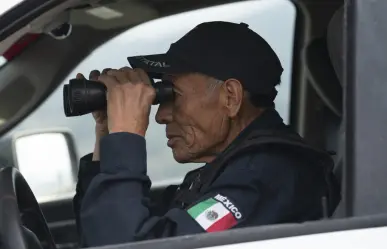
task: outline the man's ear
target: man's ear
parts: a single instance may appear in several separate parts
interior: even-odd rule
[[[224,106],[226,109],[230,118],[235,118],[240,110],[240,109],[242,105],[243,95],[244,93],[242,85],[239,80],[233,79],[228,79],[222,85],[223,95],[224,95],[222,99],[223,101]]]

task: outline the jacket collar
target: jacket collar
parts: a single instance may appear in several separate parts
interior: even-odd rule
[[[265,110],[262,114],[251,122],[246,128],[242,130],[239,134],[233,141],[231,144],[237,143],[242,140],[249,134],[253,131],[255,130],[259,130],[270,129],[281,127],[285,127],[285,123],[284,125],[283,120],[279,114],[274,108],[270,108],[270,109]]]

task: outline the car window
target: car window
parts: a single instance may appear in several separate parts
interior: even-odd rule
[[[15,6],[24,1],[25,0],[13,0],[11,1],[3,1],[0,6],[0,16]]]
[[[0,68],[6,64],[7,62],[7,60],[2,56],[0,56]]]
[[[76,149],[79,157],[92,152],[94,145],[94,121],[90,115],[68,118],[64,117],[62,99],[62,87],[78,73],[88,74],[92,69],[119,68],[128,65],[127,56],[146,54],[163,53],[169,49],[170,44],[178,39],[191,29],[201,22],[220,20],[225,21],[248,23],[250,28],[264,37],[277,53],[282,63],[284,70],[278,96],[276,100],[276,107],[285,122],[289,122],[290,96],[293,46],[296,12],[294,5],[289,0],[262,0],[258,1],[247,1],[229,4],[192,11],[150,21],[129,29],[98,48],[94,51],[78,65],[74,69],[52,95],[31,115],[17,128],[21,130],[36,128],[66,127],[74,134]],[[149,129],[146,134],[148,162],[148,173],[154,186],[166,185],[181,182],[185,173],[201,165],[195,164],[179,164],[174,161],[170,148],[166,146],[165,127],[156,123],[154,119],[158,106],[152,106]],[[42,197],[36,187],[30,186],[38,198]],[[257,81],[259,81],[259,72],[257,72]]]

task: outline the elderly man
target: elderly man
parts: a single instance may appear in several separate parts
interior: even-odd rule
[[[340,198],[339,189],[332,174],[332,161],[329,155],[309,146],[295,133],[286,126],[274,108],[275,86],[279,84],[283,69],[277,56],[265,40],[242,23],[210,22],[199,25],[171,46],[166,54],[135,57],[128,58],[132,67],[118,70],[93,71],[89,76],[107,85],[107,112],[100,111],[93,114],[96,121],[96,146],[93,154],[88,155],[81,159],[79,178],[74,204],[83,246],[95,246],[198,233],[223,231],[228,229],[277,223],[296,222],[319,219],[331,215]],[[156,117],[157,123],[166,125],[167,145],[172,149],[175,160],[181,163],[194,162],[206,163],[203,167],[188,173],[180,186],[167,189],[160,203],[153,204],[149,198],[150,183],[147,173],[145,134],[148,126],[150,109],[156,94],[147,75],[173,82],[174,99],[160,104]]]

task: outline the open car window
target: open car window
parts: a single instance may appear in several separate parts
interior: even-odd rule
[[[8,1],[4,1],[1,3],[0,10],[0,16],[2,15],[9,10],[19,4],[25,0],[10,0]]]
[[[202,22],[218,20],[248,23],[250,28],[264,37],[277,53],[285,70],[283,74],[276,103],[276,108],[287,124],[289,120],[293,44],[296,14],[296,9],[290,0],[262,0],[260,1],[249,1],[229,4],[192,11],[166,17],[141,24],[124,32],[106,43],[94,51],[78,65],[74,69],[52,95],[31,115],[19,125],[18,129],[22,130],[46,127],[64,127],[69,129],[74,136],[77,153],[79,157],[92,152],[94,145],[94,121],[91,115],[69,118],[64,117],[62,99],[62,87],[78,73],[82,73],[87,77],[91,69],[118,68],[129,65],[125,57],[142,54],[165,53],[169,48],[170,44],[178,39],[195,26]],[[180,165],[174,161],[171,150],[166,146],[165,127],[156,123],[154,117],[158,106],[152,106],[149,129],[146,134],[148,162],[148,173],[152,181],[152,187],[163,186],[181,182],[187,172],[201,165],[197,164],[190,164]],[[73,194],[75,182],[59,181],[51,184],[63,184],[63,188],[41,184],[34,180],[34,174],[27,174],[26,178],[30,183],[34,182],[31,187],[38,199],[47,201],[47,196],[54,199],[62,194]],[[257,82],[259,79],[259,72],[257,72]],[[69,185],[74,186],[70,192]]]

